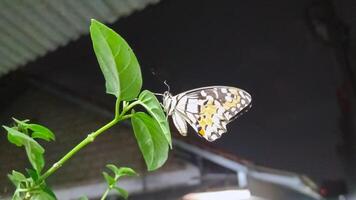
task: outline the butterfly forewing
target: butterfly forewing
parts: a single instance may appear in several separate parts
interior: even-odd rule
[[[182,93],[174,97],[177,102],[175,109],[176,112],[187,121],[200,136],[203,137],[209,141],[213,141],[220,137],[224,133],[226,132],[226,125],[234,119],[250,106],[251,100],[251,96],[245,91],[234,87],[216,86],[200,88]]]

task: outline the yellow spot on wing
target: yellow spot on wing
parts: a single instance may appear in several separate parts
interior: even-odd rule
[[[209,100],[207,104],[203,106],[200,112],[200,114],[205,115],[205,116],[210,118],[211,116],[217,112],[217,106],[214,105],[212,100]]]
[[[201,110],[200,113],[200,120],[198,121],[199,125],[202,129],[199,132],[199,134],[204,135],[205,133],[204,128],[205,130],[206,126],[212,126],[213,122],[212,116],[217,113],[217,106],[213,104],[213,101],[211,100],[209,100],[206,105],[203,105]]]
[[[237,105],[240,101],[241,98],[238,94],[233,100],[229,102],[230,101],[226,101],[223,105],[224,109],[227,110],[231,109],[232,107],[236,107]]]
[[[201,118],[203,119],[199,120],[199,123],[200,127],[205,128],[205,126],[211,126],[213,122],[212,118],[210,117],[206,117],[208,118]]]
[[[234,89],[229,89],[229,91],[233,94],[238,96],[238,90]]]

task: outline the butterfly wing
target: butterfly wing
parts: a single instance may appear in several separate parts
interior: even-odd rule
[[[186,121],[183,115],[179,112],[174,112],[172,115],[173,122],[176,127],[181,135],[186,136],[187,134],[187,130],[188,130]]]
[[[188,122],[199,135],[209,141],[213,141],[221,137],[222,134],[226,132],[226,125],[249,108],[251,104],[251,96],[245,91],[241,89],[233,87],[217,86],[200,88],[182,93],[175,96],[177,103],[175,110],[184,120]]]

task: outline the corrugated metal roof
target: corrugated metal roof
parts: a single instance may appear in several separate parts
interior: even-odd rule
[[[104,23],[112,23],[122,16],[126,16],[137,10],[142,9],[149,4],[158,2],[160,0],[63,0],[59,1],[53,0],[33,0],[29,1],[23,0],[1,0],[0,5],[0,76],[5,74],[12,70],[24,65],[28,62],[46,54],[47,53],[54,50],[59,47],[65,45],[70,41],[77,39],[82,35],[88,33],[90,20],[92,17]]]

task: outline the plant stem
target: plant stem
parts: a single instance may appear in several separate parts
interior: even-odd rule
[[[90,134],[82,141],[76,146],[71,150],[57,162],[40,177],[40,182],[45,179],[52,174],[57,170],[69,159],[80,150],[87,145],[95,140],[96,137],[105,131],[110,128],[118,122],[121,120],[115,118],[115,119],[110,122],[102,127],[96,131]]]
[[[115,104],[115,118],[113,119],[117,119],[120,115],[120,100],[118,97]]]
[[[105,200],[105,199],[107,196],[110,190],[110,188],[107,188],[103,194],[101,198],[101,200]]]
[[[135,106],[141,104],[141,101],[139,100],[137,100],[133,102],[132,103],[127,105],[127,106],[123,108],[123,110],[119,117],[121,118],[123,116],[125,116],[123,115],[127,113],[126,112],[133,108]]]
[[[120,113],[120,102],[119,97],[116,101],[115,108],[115,116],[113,120],[96,131],[90,134],[83,140],[65,155],[49,169],[40,177],[38,182],[40,183],[56,171],[69,159],[80,150],[87,145],[95,140],[95,138],[116,124],[124,119],[127,119],[127,116],[123,117],[124,114],[135,105],[136,105],[135,102],[123,108],[123,110],[121,114]]]

